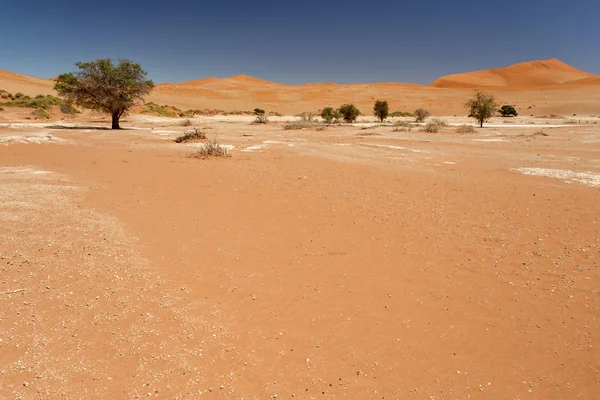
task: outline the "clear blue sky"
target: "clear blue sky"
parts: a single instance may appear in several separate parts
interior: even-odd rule
[[[156,0],[3,0],[0,6],[0,69],[47,78],[75,69],[73,63],[101,58],[129,58],[141,64],[155,82],[177,82],[214,76],[219,77],[246,74],[281,83],[296,84],[331,81],[339,83],[396,81],[401,82],[428,83],[445,74],[504,66],[518,62],[554,57],[588,72],[600,73],[600,0],[519,0],[492,1],[478,0],[321,0],[288,1],[284,0],[208,0],[201,1]]]

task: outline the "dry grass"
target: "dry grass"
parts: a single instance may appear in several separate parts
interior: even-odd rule
[[[175,141],[177,143],[184,143],[197,141],[201,140],[206,139],[206,133],[197,128],[193,128],[195,130],[186,132],[185,134],[176,138]]]
[[[458,127],[457,126],[456,133],[464,134],[468,134],[475,133],[476,131],[476,130],[473,126],[464,124]]]
[[[181,126],[186,127],[193,125],[192,124],[191,120],[187,119],[182,121],[178,124]]]
[[[314,128],[320,125],[321,124],[307,120],[297,120],[290,122],[286,123],[283,127],[284,130],[297,130]]]
[[[403,121],[398,121],[393,124],[393,128],[392,130],[393,132],[408,131],[412,131],[412,130],[414,126],[411,122]]]
[[[231,155],[227,148],[218,143],[216,139],[212,139],[205,143],[197,152],[193,154],[193,157],[198,158],[223,157],[230,157]]]

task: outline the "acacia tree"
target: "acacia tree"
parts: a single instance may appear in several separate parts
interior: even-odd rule
[[[389,113],[389,106],[387,101],[385,101],[377,100],[374,106],[374,107],[373,111],[375,116],[383,123],[384,120],[388,117]]]
[[[114,65],[111,59],[100,59],[92,62],[79,62],[75,64],[80,70],[76,72],[63,74],[59,76],[54,87],[60,96],[64,97],[69,101],[86,108],[99,110],[111,114],[112,118],[112,129],[120,129],[119,121],[121,117],[127,110],[138,102],[143,102],[143,96],[148,95],[154,86],[152,81],[146,79],[146,73],[139,64],[134,63],[127,59],[119,60],[118,65]]]
[[[496,110],[497,106],[495,97],[493,95],[486,93],[477,90],[474,98],[468,101],[465,105],[469,113],[468,117],[474,118],[478,121],[481,127],[483,127],[483,123],[493,116]]]
[[[360,111],[355,105],[351,104],[344,104],[339,108],[339,112],[342,116],[346,122],[351,123],[355,122],[358,116],[361,114]]]

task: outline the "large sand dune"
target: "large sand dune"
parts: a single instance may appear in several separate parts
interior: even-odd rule
[[[465,115],[464,103],[474,88],[482,88],[497,95],[501,103],[514,104],[521,113],[534,114],[593,115],[600,110],[600,77],[577,69],[555,59],[550,60],[526,62],[507,67],[445,76],[428,85],[400,83],[364,83],[356,84],[310,83],[303,85],[287,85],[271,82],[245,75],[223,78],[207,78],[180,83],[169,83],[159,84],[147,100],[184,109],[221,109],[226,111],[251,110],[256,107],[288,114],[295,114],[308,111],[315,112],[327,106],[337,107],[344,103],[353,102],[366,114],[370,113],[374,100],[383,99],[388,101],[392,110],[411,111],[419,107],[425,107],[435,115]],[[0,71],[0,88],[14,93],[19,91],[30,95],[52,93],[53,81]]]

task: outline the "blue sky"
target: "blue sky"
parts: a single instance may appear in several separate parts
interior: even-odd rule
[[[445,74],[504,66],[518,62],[555,57],[587,72],[600,73],[600,53],[597,48],[600,41],[600,2],[596,0],[574,0],[570,2],[551,0],[490,1],[464,0],[369,0],[288,1],[284,0],[159,1],[111,0],[4,0],[1,5],[0,44],[0,69],[47,78],[75,69],[73,63],[101,58],[129,58],[141,64],[155,82],[178,82],[214,76],[219,77],[246,74],[281,83],[298,84],[309,82],[399,82],[428,83]]]

